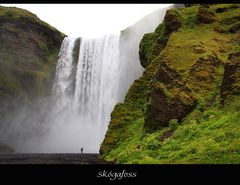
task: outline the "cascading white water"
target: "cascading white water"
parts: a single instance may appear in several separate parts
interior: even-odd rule
[[[109,36],[98,39],[82,39],[81,44],[78,64],[77,68],[76,81],[76,90],[75,90],[73,106],[75,110],[83,117],[94,120],[98,122],[97,120],[101,120],[100,122],[106,122],[106,113],[109,114],[112,109],[114,105],[118,100],[117,95],[117,91],[119,71],[119,36]]]
[[[56,69],[56,76],[53,88],[53,96],[54,102],[48,117],[48,123],[51,123],[49,134],[46,134],[39,144],[37,152],[79,152],[80,147],[83,147],[85,152],[98,152],[109,122],[110,120],[110,114],[115,105],[119,100],[117,91],[118,87],[119,73],[119,36],[108,35],[102,38],[94,39],[81,39],[79,55],[77,65],[77,70],[75,78],[71,78],[73,71],[73,54],[74,44],[76,39],[66,37],[62,44]],[[75,87],[70,85],[75,81]],[[72,89],[73,87],[75,91],[71,94]]]
[[[138,56],[138,51],[139,43],[144,33],[154,31],[154,29],[162,20],[167,8],[153,13],[143,19],[132,26],[122,31],[121,36],[117,35],[109,35],[101,38],[93,39],[87,39],[83,38],[79,39],[65,37],[62,43],[56,68],[56,73],[51,97],[38,97],[32,106],[24,106],[20,107],[17,113],[14,113],[4,120],[0,130],[0,141],[7,143],[14,148],[16,152],[35,153],[79,153],[82,146],[84,148],[84,152],[97,153],[106,132],[108,124],[110,120],[110,115],[116,103],[123,101],[128,89],[135,79],[142,75],[143,69],[140,64]]]
[[[144,70],[144,68],[140,65],[139,54],[139,45],[142,38],[145,33],[154,32],[154,31],[159,24],[163,21],[165,14],[167,10],[172,8],[175,6],[170,6],[165,8],[159,9],[144,17],[137,22],[133,25],[121,31],[120,46],[120,63],[121,65],[120,70],[119,87],[119,94],[121,94],[122,101],[123,101],[128,90],[128,89],[134,81],[135,80],[141,76]]]
[[[69,96],[69,90],[71,82],[70,79],[71,74],[73,66],[72,64],[73,62],[73,52],[75,41],[75,39],[67,37],[65,37],[62,43],[62,45],[59,53],[59,57],[56,68],[56,72],[55,81],[53,85],[53,97],[57,99],[56,103],[58,104],[54,107],[58,110],[55,111],[57,112],[61,111],[57,109],[64,109],[71,102],[71,98]]]
[[[79,152],[80,145],[90,152],[98,152],[100,144],[103,140],[110,118],[111,111],[117,102],[122,102],[130,85],[143,73],[143,68],[141,67],[138,55],[140,40],[145,33],[154,31],[158,24],[162,22],[166,11],[172,7],[162,8],[145,17],[132,26],[122,31],[121,36],[106,36],[102,38],[94,39],[81,39],[81,43],[80,48],[75,81],[74,94],[68,92],[73,79],[68,77],[71,77],[73,62],[72,56],[73,50],[73,44],[75,39],[65,38],[61,49],[60,56],[57,66],[57,71],[55,85],[54,95],[57,99],[53,115],[58,118],[55,125],[52,129],[51,136],[43,146],[47,146],[53,139],[53,134],[57,140],[62,137],[67,136],[58,146],[55,141],[49,148],[55,148],[54,151],[61,152]],[[55,127],[58,123],[59,127]],[[67,139],[71,141],[66,142]]]

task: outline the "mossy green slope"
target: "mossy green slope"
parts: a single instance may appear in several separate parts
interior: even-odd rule
[[[142,65],[146,68],[142,77],[135,81],[129,90],[124,103],[117,104],[112,113],[109,127],[101,147],[100,152],[103,158],[118,163],[155,163],[159,164],[174,163],[235,163],[240,164],[240,108],[240,101],[238,84],[240,80],[239,63],[239,44],[240,32],[239,27],[240,9],[238,4],[216,4],[214,5],[195,5],[185,8],[169,10],[168,15],[154,33],[146,34],[140,45],[140,57]],[[178,112],[173,107],[176,97],[180,100],[175,106],[182,105],[183,109],[190,106],[191,108],[177,116]],[[168,22],[181,22],[180,26],[166,35],[166,33]],[[161,109],[167,109],[163,115],[173,112],[167,116],[167,121],[164,125],[161,119],[156,118],[165,111]],[[161,40],[167,42],[161,45]],[[155,114],[148,114],[152,110]],[[161,107],[163,101],[165,106]]]
[[[23,9],[11,7],[6,7],[0,6],[0,83],[0,100],[12,99],[16,97],[23,99],[32,101],[37,96],[45,96],[49,91],[51,80],[54,76],[54,73],[59,51],[64,35],[53,27],[42,21],[35,15]]]

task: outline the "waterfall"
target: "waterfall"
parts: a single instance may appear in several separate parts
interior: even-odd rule
[[[82,146],[85,152],[94,153],[98,153],[100,145],[104,138],[110,119],[111,112],[116,104],[123,101],[129,88],[135,79],[141,76],[143,69],[140,64],[138,53],[138,49],[140,41],[144,33],[154,31],[157,25],[162,22],[165,13],[168,8],[164,8],[150,14],[132,26],[122,31],[120,35],[108,35],[101,38],[90,39],[65,37],[62,43],[56,67],[55,77],[52,89],[52,95],[49,97],[37,97],[35,101],[30,104],[24,105],[15,105],[18,107],[17,112],[10,113],[1,126],[0,133],[0,141],[7,143],[14,148],[16,152],[33,153],[79,153]]]
[[[51,110],[50,110],[47,122],[51,124],[49,134],[46,134],[39,145],[39,150],[42,152],[79,152],[80,148],[83,147],[85,152],[93,152],[97,153],[106,131],[110,119],[110,115],[115,105],[119,100],[118,96],[119,66],[119,35],[110,35],[102,38],[92,39],[86,39],[82,38],[80,43],[76,43],[76,39],[67,37],[64,39],[60,50],[59,57],[56,68],[56,75],[53,87],[53,95],[52,93],[53,102]],[[74,68],[74,58],[73,56],[75,44],[80,44],[77,64]],[[77,67],[76,73],[72,71]],[[74,73],[76,77],[71,77]],[[72,84],[75,82],[74,87]]]
[[[105,115],[110,113],[113,108],[114,104],[118,101],[117,95],[117,91],[119,74],[119,36],[110,36],[98,39],[82,39],[81,48],[79,55],[79,59],[77,68],[76,81],[76,88],[74,96],[74,100],[73,104],[75,111],[79,111],[80,116],[88,117],[88,119],[102,120],[107,121]]]
[[[71,100],[69,94],[71,82],[70,79],[71,73],[73,69],[73,48],[74,50],[75,39],[71,38],[65,37],[62,43],[62,45],[59,53],[59,57],[56,68],[56,72],[55,81],[53,85],[53,95],[57,100],[58,105],[54,108],[60,109],[64,109],[69,104]],[[55,111],[59,113],[60,110]]]

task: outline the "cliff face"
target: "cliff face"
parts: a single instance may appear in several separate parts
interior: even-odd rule
[[[37,97],[42,97],[47,96],[50,91],[52,80],[55,75],[55,68],[60,48],[64,35],[60,32],[46,23],[42,21],[35,15],[25,10],[17,8],[9,8],[0,6],[0,105],[0,126],[8,124],[7,118],[12,117],[13,112],[20,110],[22,105],[32,106],[31,105]],[[0,152],[13,152],[13,149],[5,143],[0,143]]]
[[[139,50],[139,44],[142,38],[145,33],[153,32],[160,22],[162,22],[166,11],[174,6],[171,6],[166,8],[157,10],[147,15],[143,18],[138,21],[134,24],[121,31],[119,47],[120,51],[120,60],[119,58],[121,65],[120,72],[121,76],[119,78],[119,86],[122,88],[119,88],[118,92],[120,95],[123,102],[125,97],[127,93],[129,87],[131,86],[135,79],[139,78],[141,76],[144,69],[141,65],[139,61],[138,48]]]
[[[36,96],[42,95],[46,95],[52,78],[54,77],[54,72],[57,60],[58,54],[64,35],[57,30],[46,23],[42,22],[37,16],[25,10],[17,8],[9,8],[0,6],[0,80],[0,101],[17,97],[27,100],[30,100]]]
[[[187,8],[173,9],[167,11],[163,23],[158,26],[154,33],[145,34],[140,44],[139,58],[145,70],[141,78],[135,81],[129,90],[124,103],[117,104],[112,113],[109,127],[100,150],[101,155],[108,160],[113,160],[119,163],[240,163],[239,149],[240,145],[240,128],[239,109],[240,105],[239,90],[239,45],[240,31],[239,27],[240,13],[240,5],[235,5],[215,4],[217,5],[193,5]]]

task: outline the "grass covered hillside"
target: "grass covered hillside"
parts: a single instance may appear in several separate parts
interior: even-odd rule
[[[59,51],[64,35],[60,32],[46,23],[40,20],[37,16],[26,10],[18,8],[0,6],[0,80],[0,100],[12,99],[14,97],[19,97],[22,99],[30,100],[38,95],[46,95],[49,81],[53,77]]]
[[[55,75],[55,68],[57,61],[60,48],[64,35],[53,27],[42,21],[34,14],[26,10],[18,8],[0,6],[0,106],[0,126],[8,124],[7,118],[14,118],[14,112],[21,110],[23,104],[30,107],[38,96],[46,96],[50,91],[52,80]],[[6,144],[0,141],[0,152],[12,153],[15,150]]]
[[[234,163],[240,164],[240,62],[240,4],[214,4],[210,5],[195,5],[188,7],[168,10],[164,18],[164,22],[157,27],[154,33],[145,34],[140,44],[139,58],[145,70],[142,76],[133,83],[129,90],[124,103],[120,103],[116,105],[111,115],[111,121],[104,140],[101,146],[100,153],[104,159],[118,163],[128,163],[132,164],[151,163],[163,164],[176,163],[208,163],[212,164],[217,163],[223,164]]]

